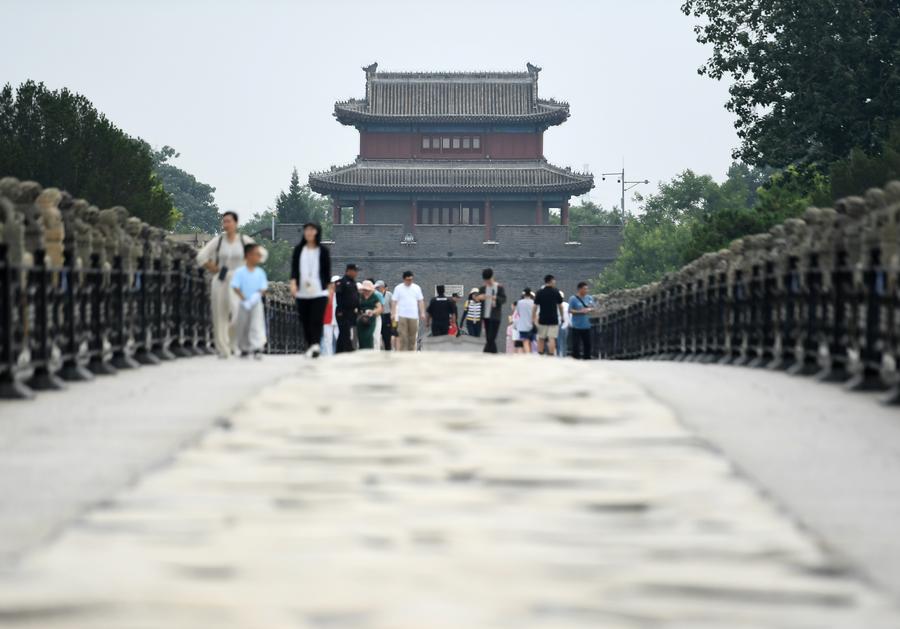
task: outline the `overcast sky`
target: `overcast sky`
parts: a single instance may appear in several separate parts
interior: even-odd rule
[[[192,0],[2,0],[5,27],[0,35],[0,81],[16,84],[28,78],[83,93],[118,126],[158,147],[169,144],[182,153],[176,164],[217,188],[219,208],[251,213],[267,209],[296,165],[304,181],[309,172],[351,162],[358,152],[358,132],[336,122],[332,116],[334,100],[364,96],[363,66],[377,60],[380,70],[523,70],[527,60],[541,67],[540,95],[569,101],[571,119],[545,133],[545,156],[556,165],[588,168],[598,176],[590,197],[610,208],[620,197],[614,178],[601,182],[600,172],[618,170],[624,160],[628,179],[650,179],[645,192],[687,168],[722,179],[730,161],[730,151],[737,143],[731,115],[724,110],[728,86],[695,73],[709,52],[694,41],[693,20],[679,13],[680,0],[450,0],[208,1]]]

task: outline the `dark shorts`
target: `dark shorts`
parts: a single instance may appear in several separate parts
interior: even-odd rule
[[[535,341],[535,333],[533,329],[529,331],[519,331],[518,333],[520,341]]]

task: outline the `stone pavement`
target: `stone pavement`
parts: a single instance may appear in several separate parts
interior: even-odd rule
[[[91,629],[262,628],[444,629],[540,628],[830,628],[883,629],[900,627],[898,609],[837,561],[739,475],[728,461],[686,430],[669,409],[611,368],[550,359],[455,353],[394,355],[369,353],[299,364],[289,375],[244,402],[221,426],[114,500],[84,516],[53,543],[0,574],[0,626]]]

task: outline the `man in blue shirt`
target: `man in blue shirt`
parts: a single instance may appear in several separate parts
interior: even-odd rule
[[[570,329],[573,336],[573,357],[577,359],[590,360],[592,356],[591,339],[591,326],[589,316],[594,308],[594,300],[588,293],[588,283],[583,281],[578,284],[576,294],[569,301],[569,311],[571,315]]]

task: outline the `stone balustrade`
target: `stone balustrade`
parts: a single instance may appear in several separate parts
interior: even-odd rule
[[[814,375],[826,381],[845,382],[849,388],[865,390],[890,389],[886,401],[900,403],[900,229],[900,182],[894,180],[882,189],[870,189],[864,196],[839,199],[833,208],[808,208],[801,218],[788,220],[767,232],[735,240],[728,249],[706,254],[658,282],[634,289],[616,291],[598,298],[596,327],[601,358],[650,358],[731,364],[783,369],[795,374]]]
[[[195,263],[196,251],[192,246],[171,240],[164,231],[140,221],[121,206],[103,209],[54,188],[43,189],[39,184],[7,177],[0,180],[0,398],[29,398],[35,390],[62,389],[67,381],[83,381],[142,365],[213,352],[208,274]],[[274,284],[267,299],[269,353],[301,351],[296,314],[286,286]]]

